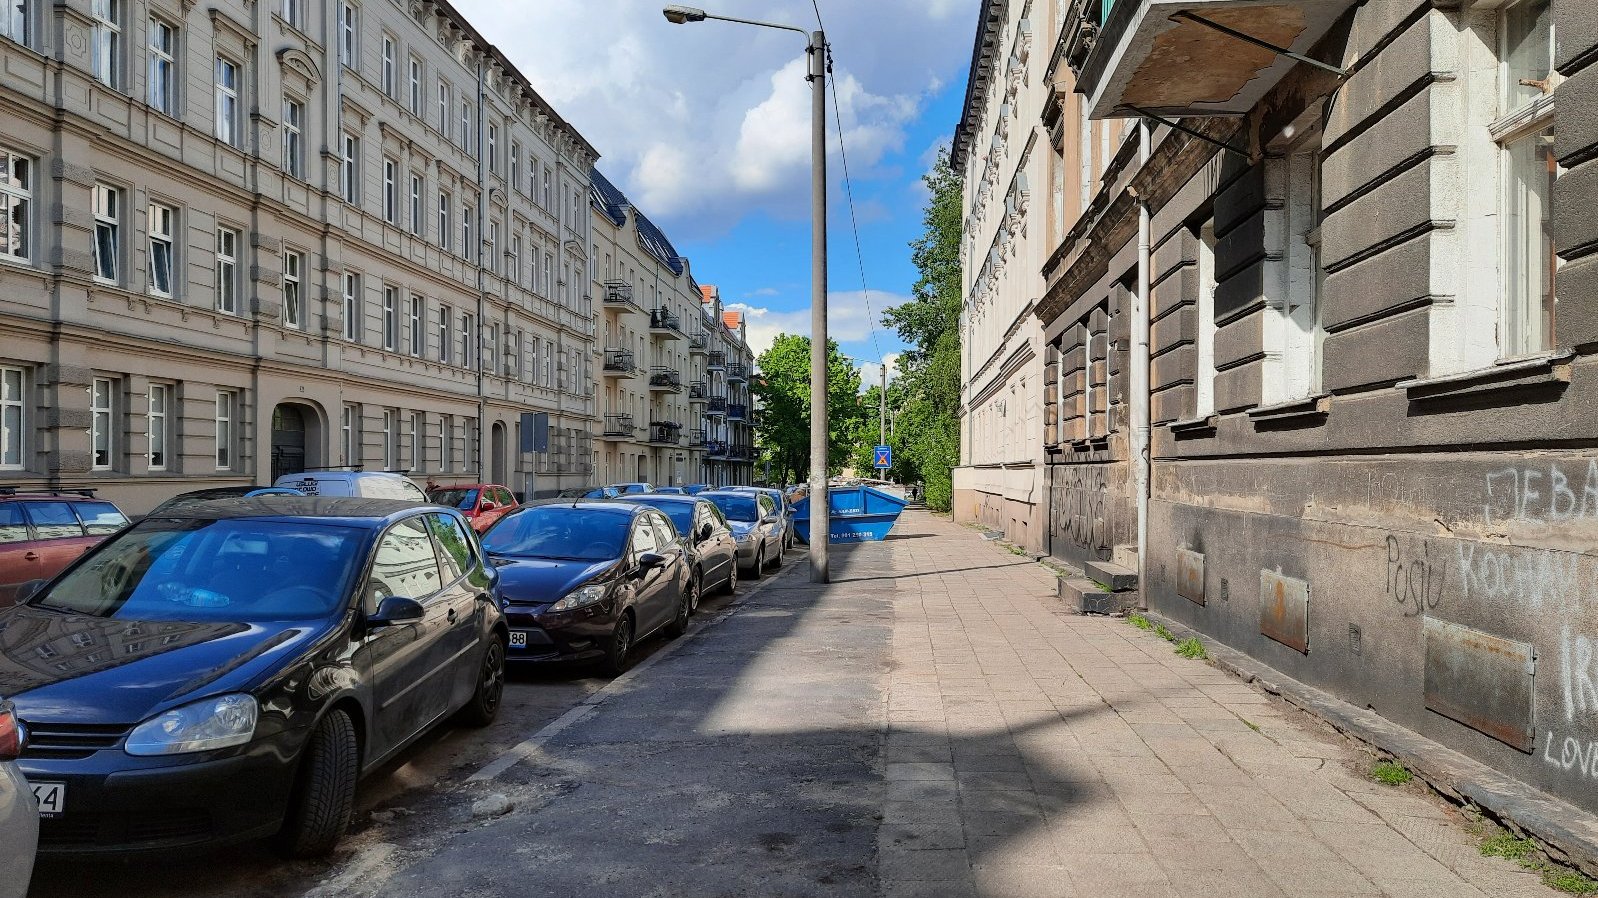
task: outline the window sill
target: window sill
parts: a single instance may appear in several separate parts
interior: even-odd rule
[[[1563,351],[1503,362],[1487,368],[1430,378],[1419,378],[1401,382],[1394,386],[1404,391],[1409,402],[1418,402],[1479,396],[1556,384],[1568,384],[1571,376],[1569,361],[1575,357],[1573,352]]]
[[[1218,416],[1214,414],[1171,422],[1166,425],[1173,436],[1179,438],[1209,435],[1215,433]]]
[[[1324,418],[1329,414],[1330,404],[1329,394],[1321,393],[1297,399],[1251,409],[1247,413],[1248,417],[1258,425],[1305,422],[1314,418]]]

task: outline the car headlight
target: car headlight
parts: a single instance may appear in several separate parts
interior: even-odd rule
[[[605,599],[605,587],[601,585],[590,585],[579,588],[556,602],[549,608],[549,612],[562,612],[575,610],[597,604]]]
[[[241,694],[228,694],[207,699],[167,711],[140,724],[126,737],[125,750],[129,755],[146,756],[182,754],[213,750],[247,743],[253,736],[259,713],[258,704],[252,696]]]

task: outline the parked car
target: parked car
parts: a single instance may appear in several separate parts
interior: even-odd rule
[[[598,487],[584,487],[570,488],[560,491],[555,498],[566,499],[602,499],[615,498],[621,494],[618,488],[611,486],[600,486]]]
[[[759,579],[766,571],[780,568],[782,549],[781,515],[772,499],[764,494],[729,490],[702,492],[698,497],[714,503],[727,519],[737,542],[738,565],[749,571],[750,579]]]
[[[508,487],[495,484],[443,485],[428,491],[427,496],[431,502],[460,510],[470,523],[473,529],[480,534],[502,517],[520,504]]]
[[[0,702],[0,898],[24,898],[28,891],[37,849],[39,830],[39,796],[48,802],[52,797],[51,791],[30,786],[15,762],[26,745],[26,732],[17,720],[14,709],[10,702]]]
[[[144,517],[161,515],[201,503],[226,499],[253,497],[261,495],[305,495],[301,491],[284,487],[260,487],[251,485],[208,488],[181,493],[166,500]]]
[[[609,673],[617,676],[629,667],[635,644],[661,630],[674,637],[686,632],[695,599],[688,553],[670,521],[657,509],[619,501],[578,501],[570,503],[524,507],[504,517],[482,537],[484,549],[498,569],[505,612],[510,627],[509,660],[535,662],[596,661]]]
[[[784,552],[791,550],[795,542],[797,529],[795,523],[792,507],[783,491],[775,488],[750,486],[729,487],[733,491],[758,493],[770,497],[778,510],[781,518],[782,538],[782,548]]]
[[[308,496],[376,498],[424,502],[429,501],[424,491],[404,475],[396,472],[368,472],[349,470],[323,470],[284,475],[275,481],[274,486],[295,489]]]
[[[612,484],[611,487],[617,490],[619,494],[625,496],[629,495],[648,494],[656,491],[656,489],[652,484],[645,482],[634,482],[632,483],[624,483]]]
[[[699,483],[701,484],[691,484],[683,487],[684,493],[688,495],[695,495],[716,488],[710,484]]]
[[[495,590],[496,579],[463,517],[455,510],[391,500],[264,497],[210,502],[147,519],[116,534],[0,617],[0,680],[15,690],[12,700],[30,739],[19,766],[42,799],[41,851],[72,853],[184,847],[270,836],[285,856],[306,857],[330,852],[350,821],[358,778],[382,765],[440,720],[453,714],[471,726],[491,723],[501,703],[506,627]]]
[[[695,582],[693,610],[697,612],[698,600],[712,588],[731,594],[736,592],[738,574],[737,545],[729,523],[714,503],[693,496],[652,494],[643,496],[629,497],[626,501],[657,508],[666,514],[689,550]]]
[[[660,487],[656,487],[653,492],[658,494],[677,495],[686,495],[684,488],[676,486],[664,486]]]
[[[17,591],[24,583],[53,577],[89,549],[126,525],[129,521],[113,503],[96,498],[93,490],[27,492],[10,488],[0,488],[0,607],[12,605],[17,599]]]

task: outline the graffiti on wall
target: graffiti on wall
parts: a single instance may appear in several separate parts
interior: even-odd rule
[[[1545,764],[1584,777],[1598,778],[1598,740],[1572,735],[1578,725],[1591,722],[1598,713],[1598,666],[1595,662],[1595,640],[1579,633],[1574,633],[1567,624],[1561,631],[1559,651],[1561,696],[1563,701],[1562,730],[1555,724],[1546,730],[1542,759]]]
[[[1053,468],[1051,480],[1051,535],[1057,547],[1062,543],[1074,548],[1076,555],[1089,556],[1102,560],[1108,559],[1113,542],[1109,508],[1110,502],[1104,465],[1066,465]]]
[[[1512,521],[1543,523],[1560,523],[1585,519],[1598,520],[1598,459],[1588,459],[1584,466],[1579,462],[1572,465],[1553,462],[1545,466],[1511,467],[1487,473],[1482,522],[1489,526]]]
[[[1429,541],[1421,541],[1418,553],[1412,545],[1406,553],[1397,535],[1389,534],[1386,538],[1386,593],[1402,608],[1405,617],[1414,617],[1436,608],[1440,604],[1447,579],[1447,565],[1441,565],[1433,558]]]

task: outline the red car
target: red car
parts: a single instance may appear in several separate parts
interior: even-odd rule
[[[128,519],[110,502],[95,498],[93,490],[73,490],[26,492],[13,488],[0,488],[0,607],[14,605],[19,587],[28,582],[52,578],[91,547],[128,524]]]
[[[429,487],[428,499],[436,504],[459,509],[468,520],[474,531],[481,534],[508,512],[517,508],[519,504],[514,495],[507,487],[495,484],[459,484]]]

